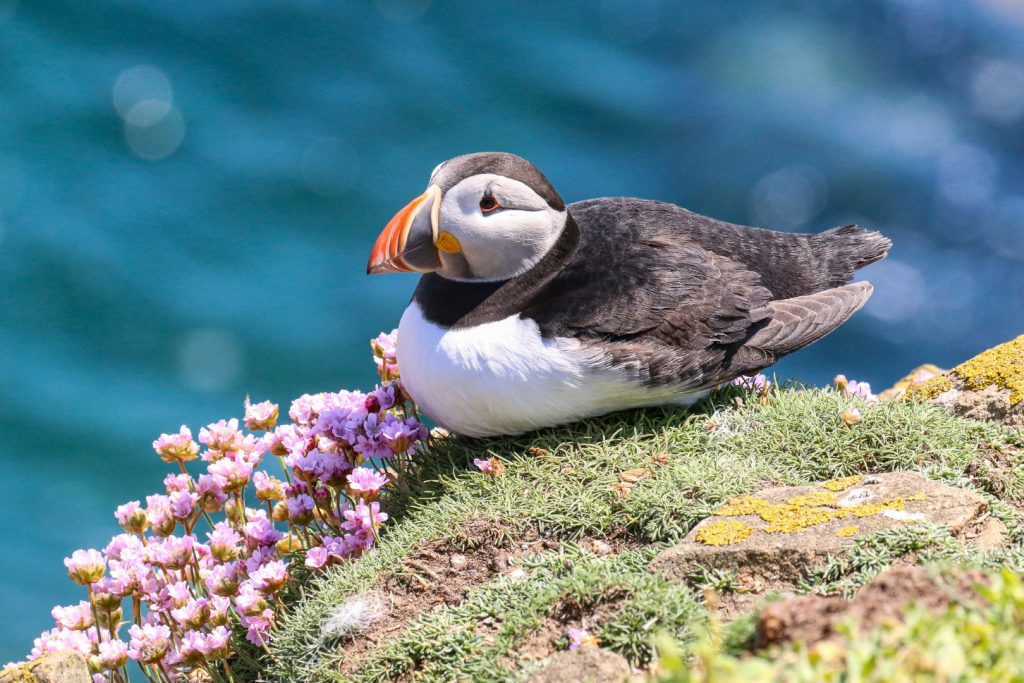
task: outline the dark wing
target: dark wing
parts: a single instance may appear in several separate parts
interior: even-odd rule
[[[870,296],[870,286],[827,291],[820,294],[777,301],[760,274],[738,259],[706,249],[672,221],[660,222],[668,212],[650,209],[650,203],[637,200],[596,200],[569,207],[580,228],[581,244],[569,265],[521,313],[536,321],[545,337],[574,337],[604,353],[607,364],[633,371],[639,379],[652,384],[675,383],[694,388],[710,386],[773,364],[778,358],[823,336],[846,320]]]

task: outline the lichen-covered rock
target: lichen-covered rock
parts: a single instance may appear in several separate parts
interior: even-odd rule
[[[796,580],[810,568],[851,545],[858,536],[909,523],[928,522],[946,525],[953,532],[958,532],[987,509],[987,502],[974,493],[937,482],[915,473],[899,472],[876,475],[847,477],[810,486],[769,488],[752,495],[738,496],[727,501],[713,515],[696,526],[680,544],[659,554],[651,564],[651,569],[675,578],[685,578],[701,567],[743,571],[769,582]]]
[[[622,683],[630,676],[630,668],[626,659],[616,653],[593,646],[584,646],[575,650],[556,653],[543,668],[528,679],[528,683]]]
[[[878,396],[881,401],[897,400],[903,397],[908,390],[931,379],[949,372],[933,364],[924,364],[914,369],[904,377],[899,380],[891,387],[881,392]]]
[[[60,651],[47,654],[40,658],[32,661],[10,667],[0,672],[0,683],[91,683],[91,677],[85,657],[79,653],[70,651]]]
[[[928,400],[948,408],[955,414],[971,419],[997,421],[1014,428],[1024,428],[1024,335],[990,349],[959,365],[948,372],[908,387],[906,397],[913,399]]]

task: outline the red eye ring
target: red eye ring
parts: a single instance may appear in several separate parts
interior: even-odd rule
[[[480,208],[483,213],[490,213],[502,207],[501,206],[494,197],[492,192],[488,191],[481,199],[479,204]]]

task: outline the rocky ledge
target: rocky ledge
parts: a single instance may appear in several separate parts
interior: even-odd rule
[[[723,389],[690,411],[656,410],[628,413],[515,438],[480,441],[448,438],[433,444],[430,465],[395,504],[397,522],[372,555],[344,566],[309,588],[273,644],[269,677],[275,680],[443,680],[620,681],[633,676],[689,681],[718,670],[730,672],[722,680],[782,680],[776,660],[794,662],[796,641],[833,649],[855,621],[865,629],[895,622],[916,602],[936,614],[965,603],[1000,565],[1024,569],[1024,483],[1019,413],[1024,336],[923,382],[933,371],[916,373],[880,402],[856,398],[834,389]],[[998,398],[1005,410],[968,408],[970,393]],[[472,471],[471,460],[487,455],[504,465],[488,474]],[[696,652],[703,664],[693,670],[688,654]]]

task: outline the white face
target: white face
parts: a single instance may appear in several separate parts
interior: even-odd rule
[[[456,253],[440,252],[442,266],[437,272],[444,277],[455,280],[503,280],[521,274],[537,263],[555,243],[565,226],[566,212],[553,209],[547,202],[524,183],[497,174],[480,174],[466,178],[444,193],[440,213],[438,231],[450,233],[458,242],[460,250]]]

